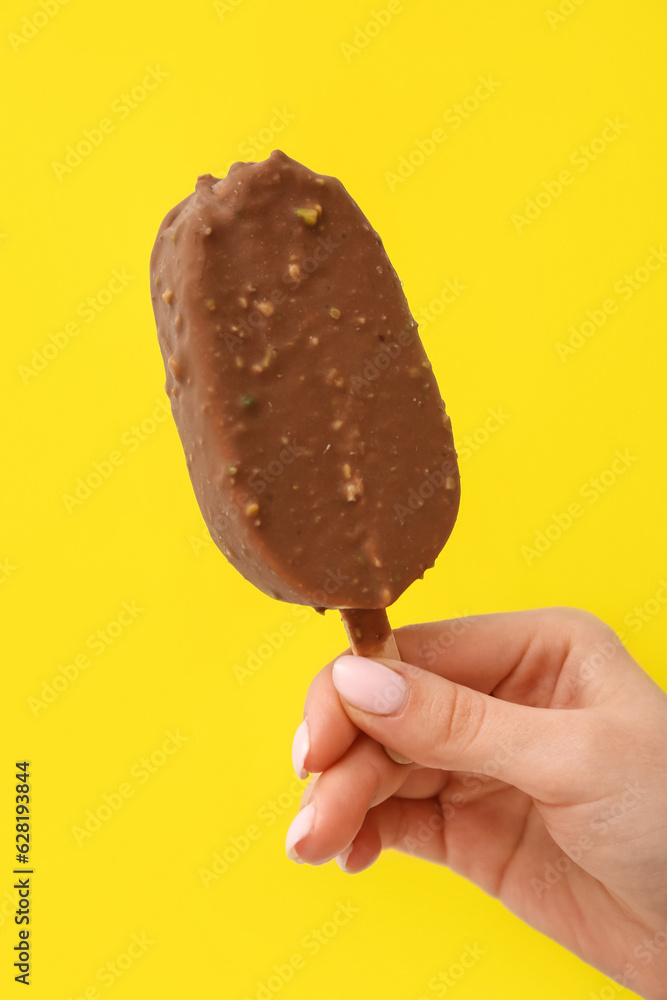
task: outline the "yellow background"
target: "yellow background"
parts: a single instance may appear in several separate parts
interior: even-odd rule
[[[162,420],[163,380],[148,287],[148,258],[159,223],[169,208],[192,190],[197,174],[224,171],[261,134],[254,159],[278,147],[320,172],[338,175],[380,232],[416,315],[456,280],[466,289],[422,330],[464,457],[460,521],[438,564],[390,612],[394,626],[467,613],[560,604],[588,607],[623,633],[634,656],[665,686],[665,553],[665,264],[624,300],[614,286],[667,240],[665,10],[653,1],[566,0],[560,21],[557,0],[394,2],[390,23],[375,31],[371,2],[307,0],[163,3],[6,0],[1,14],[3,145],[0,255],[3,275],[0,403],[3,432],[0,602],[4,656],[0,737],[0,993],[23,995],[12,974],[13,761],[31,760],[33,808],[32,994],[35,1000],[83,997],[252,998],[298,952],[304,965],[271,997],[433,999],[429,980],[453,967],[468,945],[485,953],[447,995],[465,998],[586,998],[603,995],[607,980],[452,874],[391,853],[361,876],[345,876],[336,865],[298,868],[283,855],[284,832],[299,803],[289,750],[311,676],[346,644],[337,615],[303,615],[254,591],[208,542],[171,418]],[[563,361],[556,349],[611,297],[619,309]],[[65,498],[115,451],[121,458],[88,497],[68,510]],[[114,127],[64,174],[56,164],[106,117]],[[574,179],[525,226],[515,218],[568,168]],[[342,902],[358,911],[315,953],[308,934],[332,920]],[[624,126],[582,170],[578,150],[602,135],[608,117]],[[116,794],[98,830],[82,841],[75,829]],[[244,850],[205,888],[200,869],[212,869],[215,853],[234,859],[234,842]],[[578,501],[583,512],[559,538],[554,519]],[[419,162],[418,147],[439,127],[447,137]],[[152,943],[128,967],[127,950],[134,934]],[[616,449],[635,458],[609,485]],[[241,683],[235,672],[253,653],[262,665]],[[550,525],[551,543],[541,555],[525,553]],[[474,108],[480,76],[500,84]],[[62,671],[83,653],[90,661],[70,682]],[[101,653],[90,637],[110,627],[117,634]],[[269,642],[287,621],[295,628],[276,651]],[[114,268],[127,282],[106,303]],[[497,430],[484,429],[491,409],[505,414]],[[149,67],[160,68],[143,97],[138,90]],[[124,603],[143,609],[114,627]],[[103,307],[91,322],[85,304],[91,295]],[[79,333],[49,348],[73,321]],[[606,472],[605,493],[586,483]],[[55,698],[36,707],[57,677]],[[467,119],[451,110],[469,97]]]

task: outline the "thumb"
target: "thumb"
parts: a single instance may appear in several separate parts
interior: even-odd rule
[[[587,761],[600,755],[603,745],[594,750],[596,728],[591,710],[543,709],[507,702],[456,683],[405,662],[389,660],[376,661],[350,655],[339,657],[333,665],[332,680],[348,716],[364,732],[424,767],[473,772],[497,778],[548,804],[588,797]]]

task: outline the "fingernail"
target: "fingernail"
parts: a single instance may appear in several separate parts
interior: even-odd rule
[[[309,772],[304,765],[306,756],[309,750],[310,744],[308,723],[304,720],[297,728],[294,737],[292,747],[292,758],[293,766],[298,778],[303,780],[308,777]]]
[[[333,683],[340,695],[353,705],[365,711],[381,715],[394,713],[403,703],[407,694],[407,684],[401,675],[376,661],[357,656],[342,656],[335,661],[332,673]]]
[[[337,856],[335,860],[341,869],[345,872],[347,872],[347,861],[353,849],[354,844],[352,844]]]
[[[292,822],[287,832],[285,846],[286,851],[288,858],[298,862],[302,862],[295,848],[298,843],[306,837],[311,830],[314,822],[315,814],[315,804],[311,803],[298,813]]]

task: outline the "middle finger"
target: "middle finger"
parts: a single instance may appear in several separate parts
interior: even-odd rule
[[[302,809],[287,833],[286,848],[290,857],[313,864],[321,864],[334,858],[349,846],[360,829],[368,810],[389,797],[402,787],[415,766],[398,764],[389,758],[377,742],[362,732],[357,737],[341,758],[317,776],[307,788],[302,801]]]

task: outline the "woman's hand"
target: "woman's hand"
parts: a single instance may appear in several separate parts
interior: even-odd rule
[[[304,721],[297,731],[293,752],[298,773],[315,772],[287,836],[287,850],[291,858],[316,865],[336,857],[345,871],[356,873],[374,863],[383,849],[392,848],[447,866],[482,887],[533,927],[555,939],[595,967],[651,1000],[667,999],[667,697],[638,666],[608,627],[584,611],[552,609],[466,618],[406,628],[395,633],[403,663],[343,656],[316,676],[307,695]],[[383,744],[410,758],[414,764],[397,764],[386,755]]]

